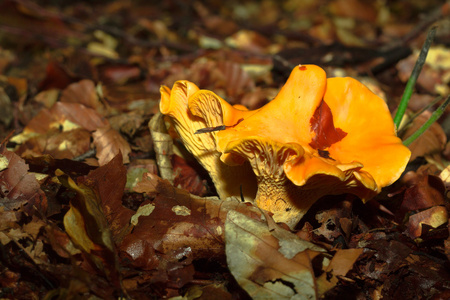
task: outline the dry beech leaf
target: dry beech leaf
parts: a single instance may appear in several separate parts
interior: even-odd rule
[[[15,152],[23,157],[28,156],[40,156],[46,154],[50,155],[56,159],[72,159],[85,153],[90,149],[90,133],[86,130],[81,128],[77,128],[72,130],[64,132],[61,132],[55,129],[49,129],[46,133],[29,139],[19,146],[19,147]]]
[[[211,32],[219,35],[224,37],[232,34],[238,30],[237,24],[228,18],[224,18],[221,16],[213,14],[208,10],[208,8],[199,2],[194,2],[193,6],[196,11],[199,15],[201,19],[204,26]]]
[[[24,160],[14,153],[7,150],[4,144],[0,146],[0,156],[5,158],[8,162],[7,168],[0,171],[0,187],[2,195],[0,202],[0,206],[4,207],[8,210],[13,210],[25,205],[25,211],[29,213],[35,209],[36,209],[45,215],[47,208],[47,200],[44,193],[41,189],[36,177],[28,172],[29,167]]]
[[[433,175],[429,175],[425,172],[420,172],[420,169],[416,172],[411,171],[406,173],[403,180],[408,187],[405,191],[399,209],[400,218],[403,218],[403,215],[411,211],[427,209],[436,206],[445,204],[445,185],[439,177]]]
[[[14,228],[19,226],[17,222],[18,221],[18,217],[15,211],[11,210],[7,210],[7,208],[1,205],[0,210],[0,231],[3,231],[10,228]]]
[[[60,256],[64,258],[68,258],[72,255],[81,253],[81,251],[74,246],[67,233],[55,225],[46,225],[45,230],[46,236],[53,250]]]
[[[119,245],[120,251],[134,267],[138,267],[147,270],[155,269],[162,274],[166,274],[164,264],[170,263],[182,267],[188,267],[186,261],[180,261],[178,257],[197,258],[218,259],[222,260],[224,253],[224,225],[228,211],[235,210],[252,218],[260,218],[261,214],[259,209],[247,203],[243,203],[236,199],[223,201],[214,197],[202,198],[192,195],[185,191],[174,187],[168,181],[164,180],[153,174],[148,173],[143,175],[143,180],[134,187],[134,191],[138,193],[145,193],[148,197],[153,198],[151,202],[147,200],[141,204],[141,209],[134,219],[135,226],[131,233],[127,235]],[[152,281],[161,280],[155,277]]]
[[[222,76],[222,80],[227,97],[231,97],[234,101],[229,101],[233,104],[235,104],[240,96],[246,92],[253,90],[255,88],[255,84],[253,80],[246,71],[243,70],[240,64],[234,62],[228,61],[221,61],[217,63],[217,69]]]
[[[443,206],[435,206],[415,214],[409,217],[409,220],[407,228],[407,233],[411,239],[419,238],[422,234],[422,225],[427,225],[433,228],[436,228],[448,222],[448,214],[446,208]]]
[[[196,170],[187,163],[185,159],[175,154],[174,154],[171,161],[173,166],[174,180],[173,184],[178,188],[184,189],[188,191],[189,193],[200,196],[204,196],[208,193],[206,180],[202,180]]]
[[[376,10],[374,6],[364,1],[356,0],[338,0],[330,3],[330,8],[331,12],[337,15],[337,16],[361,20],[364,20],[370,22],[375,22],[377,17],[378,12]]]
[[[413,93],[408,104],[408,109],[410,109],[414,112],[417,112],[428,105],[436,99],[436,97],[428,94],[423,94]]]
[[[70,103],[56,102],[51,109],[42,109],[28,124],[24,130],[24,132],[46,133],[51,128],[58,127],[64,124],[66,120],[90,131],[93,131],[108,124],[108,121],[101,116],[98,112],[79,103]]]
[[[73,82],[74,78],[69,75],[67,71],[63,66],[63,65],[56,61],[52,60],[47,64],[46,71],[46,75],[44,79],[40,82],[39,87],[40,91],[51,89],[63,89]]]
[[[316,281],[311,260],[325,250],[309,242],[300,239],[294,234],[271,223],[272,229],[264,222],[251,219],[235,211],[229,211],[225,225],[226,255],[229,269],[242,288],[254,299],[318,299]]]
[[[104,105],[101,103],[97,94],[95,85],[93,81],[85,79],[78,82],[70,84],[69,86],[62,91],[61,97],[60,101],[62,102],[83,104],[85,106],[93,109],[100,113],[102,113],[105,109]]]
[[[194,299],[199,300],[207,300],[211,299],[211,295],[214,295],[214,300],[231,300],[236,299],[230,292],[227,288],[226,283],[213,283],[206,285],[197,285],[190,287],[184,296],[186,300]]]
[[[444,241],[445,249],[445,253],[448,260],[450,260],[450,236],[448,239]],[[450,222],[448,226],[449,232],[450,230]]]
[[[11,100],[7,93],[5,92],[4,88],[0,87],[0,123],[2,123],[8,127],[13,119],[13,106],[11,102]]]
[[[440,179],[442,180],[444,184],[446,189],[446,193],[447,197],[450,190],[450,165],[443,170],[442,171],[439,175]]]
[[[151,159],[138,159],[131,161],[127,168],[127,175],[126,190],[132,190],[138,182],[141,182],[143,174],[147,173],[158,174],[158,169],[155,160]]]
[[[432,46],[429,50],[427,60],[417,80],[417,84],[426,90],[431,93],[437,93],[443,96],[447,95],[450,90],[449,86],[450,80],[450,73],[449,69],[450,63],[450,51],[443,46]],[[418,50],[415,51],[408,57],[400,61],[397,66],[399,77],[405,83],[409,78],[419,54]]]
[[[235,48],[248,51],[254,53],[266,53],[271,45],[270,40],[255,31],[248,30],[242,29],[232,35],[225,40],[228,45]]]
[[[108,119],[112,127],[116,130],[125,134],[130,137],[133,137],[139,128],[140,128],[144,121],[144,116],[135,112],[131,112],[129,113],[116,115]]]
[[[249,109],[249,110],[253,110],[257,109],[261,107],[268,102],[268,99],[273,99],[275,94],[277,94],[275,90],[271,88],[269,88],[261,89],[260,87],[256,87],[252,92],[246,93],[243,95],[239,102],[239,104],[243,105]]]
[[[96,155],[99,161],[99,165],[104,165],[110,161],[113,157],[120,153],[122,154],[124,164],[125,163],[129,163],[129,155],[131,151],[131,148],[128,142],[115,130],[109,125],[97,129],[93,134],[93,142],[97,150]]]
[[[334,256],[325,271],[317,280],[318,291],[319,295],[323,295],[337,284],[340,276],[344,276],[350,271],[360,255],[362,254],[364,249],[361,248],[357,249],[339,249]]]
[[[159,168],[160,174],[163,179],[166,179],[173,183],[174,177],[172,165],[171,160],[171,156],[173,153],[173,141],[171,136],[167,132],[164,122],[164,118],[161,113],[157,113],[152,118],[149,123],[149,127],[151,135],[153,140],[155,153],[156,153],[156,161]]]
[[[315,216],[316,219],[321,226],[313,230],[315,235],[322,236],[326,239],[331,242],[343,235],[346,237],[350,235],[352,226],[352,206],[351,201],[344,200],[335,203],[331,205],[331,203],[327,209],[318,212]]]
[[[70,208],[64,216],[64,227],[72,242],[87,255],[88,259],[112,281],[117,286],[119,286],[119,281],[118,260],[113,240],[108,225],[106,218],[101,206],[101,201],[97,192],[84,184],[77,184],[68,176],[58,169],[55,173],[62,184],[76,193],[75,197],[70,200]]]
[[[122,206],[122,198],[126,182],[126,168],[123,164],[123,160],[121,155],[117,155],[105,165],[98,168],[90,172],[85,179],[85,184],[98,193],[101,203],[103,211],[109,224],[109,227],[115,240],[121,239],[124,234],[128,233],[129,221],[134,213],[133,211]]]
[[[440,153],[444,149],[447,139],[444,131],[441,126],[437,123],[433,123],[433,125],[411,144],[407,147],[411,150],[411,156],[410,161],[413,161],[416,157]],[[402,138],[404,140],[410,136],[416,131],[428,120],[432,113],[428,111],[425,111],[415,119],[410,127],[407,129]]]
[[[56,89],[52,89],[50,90],[46,90],[41,92],[34,96],[34,100],[35,102],[43,104],[43,106],[47,108],[51,108],[57,101],[59,97],[60,93],[60,91]]]
[[[112,65],[110,64],[106,64],[98,67],[99,69],[99,73],[100,79],[103,83],[108,84],[113,84],[122,85],[133,80],[139,79],[142,75],[142,71],[137,65],[117,64]]]

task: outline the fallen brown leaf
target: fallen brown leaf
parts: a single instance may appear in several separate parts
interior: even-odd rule
[[[60,101],[70,103],[77,103],[82,104],[87,107],[95,110],[101,114],[105,111],[105,106],[101,103],[97,94],[95,84],[90,80],[85,79],[75,83],[73,83],[68,86],[62,91]]]
[[[437,123],[433,123],[433,125],[411,144],[407,147],[411,150],[411,161],[420,156],[430,155],[442,152],[444,149],[447,139],[446,135],[441,126]],[[407,139],[410,136],[415,132],[428,120],[432,113],[428,111],[425,111],[415,119],[412,124],[405,132],[402,137],[403,140]]]
[[[175,154],[172,157],[171,161],[175,178],[173,183],[175,187],[187,190],[189,193],[200,196],[205,196],[207,193],[207,185],[206,180],[202,180],[196,170],[186,162],[186,160],[179,156]]]
[[[63,133],[56,129],[50,129],[45,133],[27,140],[16,149],[16,153],[23,157],[30,156],[40,156],[48,154],[49,155],[56,159],[72,159],[85,153],[90,149],[90,140],[91,136],[89,132],[82,128],[77,128]]]
[[[433,228],[436,228],[448,222],[448,213],[445,207],[441,206],[435,206],[415,214],[409,217],[409,221],[407,225],[407,233],[412,240],[421,236],[423,231],[423,225],[427,225]]]
[[[223,259],[224,251],[224,225],[227,212],[231,210],[236,210],[254,218],[260,217],[260,211],[255,207],[247,203],[242,203],[236,199],[223,201],[213,198],[202,198],[194,196],[183,190],[175,188],[167,181],[152,174],[146,174],[141,182],[134,187],[135,192],[144,193],[154,201],[144,200],[133,219],[135,226],[131,233],[125,237],[119,247],[123,256],[127,257],[134,266],[148,270],[158,268],[161,273],[165,270],[159,269],[164,261],[170,261],[176,264],[184,251],[191,257],[214,259]]]
[[[131,150],[129,143],[120,135],[120,133],[113,129],[110,125],[106,125],[106,126],[99,128],[92,134],[94,140],[93,142],[97,150],[96,155],[99,161],[99,165],[105,165],[114,157],[121,152],[123,159],[124,163],[128,163]]]
[[[30,214],[36,209],[37,210],[44,215],[47,209],[47,201],[44,193],[40,188],[40,186],[34,175],[28,172],[29,167],[24,160],[14,153],[7,150],[5,145],[3,143],[0,147],[0,156],[4,157],[6,161],[6,168],[0,171],[0,191],[2,195],[0,202],[2,206],[9,210],[16,210],[22,207]]]
[[[83,184],[77,184],[68,176],[61,172],[57,172],[58,178],[62,184],[76,193],[75,197],[71,199],[69,211],[64,215],[64,227],[72,242],[81,250],[85,253],[87,258],[92,262],[94,266],[107,276],[118,289],[120,288],[120,277],[117,254],[108,225],[107,221],[101,206],[101,201],[98,194],[94,190]]]
[[[317,299],[319,296],[312,263],[313,258],[325,251],[321,248],[311,243],[300,239],[292,233],[266,221],[251,219],[235,211],[229,211],[225,225],[226,252],[228,268],[241,286],[254,299],[291,299],[295,298],[304,299]]]

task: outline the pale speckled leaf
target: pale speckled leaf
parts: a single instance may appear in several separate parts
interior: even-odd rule
[[[154,149],[156,154],[156,158],[157,164],[159,168],[161,177],[168,180],[172,183],[174,178],[172,165],[171,160],[171,156],[173,153],[173,141],[171,137],[167,132],[164,123],[163,115],[157,112],[149,122],[149,127],[150,131],[154,144]]]
[[[254,299],[317,299],[317,289],[313,269],[311,263],[311,259],[325,250],[311,243],[302,240],[295,235],[275,225],[271,224],[272,231],[266,222],[261,222],[247,217],[235,211],[230,211],[227,216],[225,227],[226,255],[229,269],[240,285]]]

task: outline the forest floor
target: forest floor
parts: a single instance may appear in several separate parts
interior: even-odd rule
[[[149,128],[151,117],[159,115],[160,86],[172,87],[177,80],[189,80],[201,88],[213,91],[232,104],[241,104],[252,110],[263,106],[275,97],[294,67],[300,64],[315,64],[323,68],[329,77],[354,77],[384,99],[393,116],[429,29],[437,25],[436,36],[408,107],[407,116],[421,112],[398,136],[404,140],[424,123],[439,104],[435,99],[448,97],[450,87],[450,5],[443,0],[389,1],[337,0],[191,1],[54,1],[2,0],[0,4],[0,254],[0,299],[242,299],[271,297],[281,299],[450,299],[450,245],[449,228],[450,147],[447,139],[450,135],[450,109],[422,136],[409,146],[412,156],[401,178],[366,204],[352,195],[327,196],[315,203],[293,231],[272,222],[270,216],[249,203],[218,198],[208,174],[186,151],[170,130]],[[293,256],[281,253],[281,245],[304,249]],[[158,156],[163,150],[167,154],[164,176]],[[246,260],[245,255],[258,258],[258,262]]]

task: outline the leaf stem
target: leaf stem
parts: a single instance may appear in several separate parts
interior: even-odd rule
[[[426,60],[427,55],[432,42],[434,39],[437,26],[431,28],[427,35],[426,39],[412,72],[410,77],[407,83],[402,97],[396,114],[394,118],[394,123],[397,129],[398,128],[407,108],[410,99],[413,92],[414,87],[418,77]]]
[[[432,114],[430,118],[415,132],[409,137],[405,140],[403,142],[404,146],[408,146],[413,142],[431,126],[444,112],[447,106],[449,105],[450,101],[450,96],[448,96],[444,103],[439,106]]]

